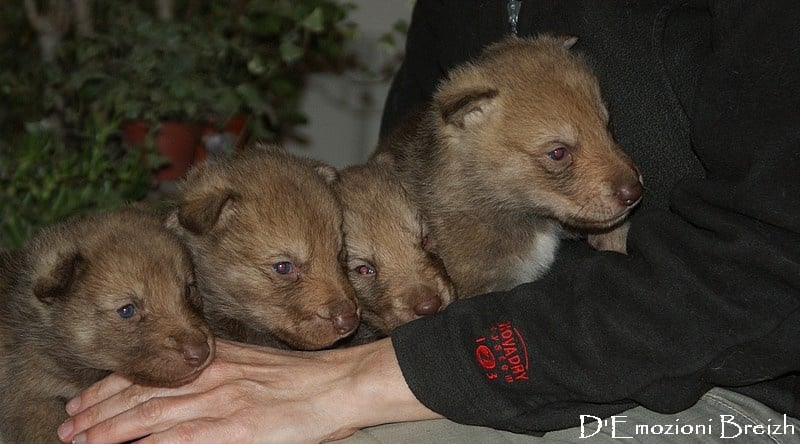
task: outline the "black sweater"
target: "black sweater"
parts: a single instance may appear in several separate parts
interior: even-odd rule
[[[578,425],[580,414],[611,415],[639,404],[659,412],[676,412],[691,406],[706,390],[718,385],[743,392],[784,413],[800,416],[800,108],[800,1],[749,2],[745,0],[673,1],[524,0],[519,19],[519,36],[550,32],[579,36],[575,49],[584,53],[599,77],[617,139],[642,170],[646,191],[642,207],[633,215],[627,255],[594,251],[580,242],[565,242],[551,271],[541,279],[508,291],[457,301],[439,315],[407,323],[391,335],[406,382],[423,404],[455,421],[531,433]],[[384,135],[409,110],[428,99],[444,73],[509,32],[505,1],[417,0],[409,32],[406,57],[387,99],[382,131]]]

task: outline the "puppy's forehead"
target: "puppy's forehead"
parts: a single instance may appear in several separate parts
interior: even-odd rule
[[[501,108],[502,120],[498,123],[507,129],[501,132],[507,136],[542,142],[559,142],[574,146],[587,132],[604,134],[607,125],[608,115],[596,85],[586,84],[575,85],[560,80],[556,80],[544,86],[531,88],[517,87],[502,91],[498,99],[505,103]]]
[[[236,210],[242,218],[254,219],[249,221],[266,229],[273,227],[282,231],[287,225],[296,229],[320,223],[326,225],[331,223],[336,224],[340,222],[340,208],[332,191],[322,178],[308,166],[292,162],[283,163],[277,162],[264,162],[243,170],[229,179],[229,185],[239,197],[240,202]]]
[[[417,242],[422,229],[421,215],[399,183],[388,175],[377,171],[363,169],[354,173],[342,175],[341,197],[344,207],[345,229],[350,239],[360,244],[371,243],[383,246],[390,244],[405,244],[409,242]]]
[[[158,239],[151,239],[151,244],[127,244],[109,245],[106,249],[97,251],[91,254],[88,259],[88,268],[87,275],[112,285],[129,286],[142,282],[163,287],[183,287],[184,283],[190,281],[193,273],[191,262],[180,248],[171,248],[167,245],[158,243]]]
[[[90,306],[99,311],[112,313],[123,306],[129,304],[135,305],[140,310],[157,311],[161,312],[179,310],[184,303],[184,278],[174,275],[162,269],[153,274],[154,267],[145,267],[138,263],[133,267],[122,270],[107,263],[92,263],[81,276],[74,297],[67,299],[79,309],[85,309]]]
[[[333,231],[338,233],[341,222],[341,209],[332,193],[325,186],[311,182],[304,184],[278,184],[274,187],[278,195],[273,198],[261,199],[261,204],[256,207],[258,215],[267,230],[271,230],[278,234],[283,232],[287,229],[304,233],[312,238],[315,232],[320,236],[329,236]]]
[[[400,179],[391,173],[379,167],[371,165],[361,165],[344,171],[341,176],[340,185],[340,192],[345,208],[358,213],[374,212],[376,217],[382,214],[392,214],[391,218],[402,217],[409,220],[408,224],[414,224],[413,219],[417,217],[418,212],[402,185]]]
[[[335,257],[342,245],[341,225],[342,221],[341,209],[333,192],[321,178],[308,168],[287,166],[251,171],[250,177],[232,184],[238,195],[235,207],[235,226],[227,232],[229,243],[237,249],[246,249],[253,259],[265,257],[307,260],[312,257],[328,256]]]
[[[468,68],[458,72],[459,82],[478,80],[497,89],[501,94],[506,93],[518,96],[525,101],[538,102],[545,100],[549,102],[546,106],[577,100],[591,102],[593,107],[599,103],[600,90],[596,78],[588,64],[577,54],[565,49],[561,43],[544,39],[539,41],[523,40],[510,41],[505,45],[498,45],[477,63]]]
[[[355,230],[364,234],[381,245],[396,244],[402,245],[410,241],[418,243],[422,230],[421,217],[414,206],[409,202],[398,195],[394,196],[387,189],[387,193],[382,195],[381,199],[373,201],[371,206],[360,208],[364,211],[357,213],[353,212],[344,214],[348,221],[348,231]]]

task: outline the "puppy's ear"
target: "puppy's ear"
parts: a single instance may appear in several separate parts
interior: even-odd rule
[[[187,194],[177,208],[167,218],[165,225],[171,229],[181,227],[197,235],[207,233],[216,226],[228,215],[232,212],[237,195],[229,190],[206,190]]]
[[[392,169],[396,167],[396,163],[394,155],[390,152],[386,151],[377,152],[371,156],[368,162],[373,163],[387,167]]]
[[[45,258],[45,260],[51,259],[48,264],[44,266],[42,270],[37,277],[33,286],[33,293],[42,302],[49,304],[58,299],[62,299],[66,298],[77,279],[80,272],[85,266],[85,260],[79,252],[75,251],[69,251],[55,254],[54,258]]]
[[[558,35],[560,36],[556,36],[556,37],[562,44],[566,49],[570,49],[577,43],[579,39],[577,36],[569,35]]]
[[[437,94],[435,98],[435,104],[444,123],[460,129],[464,129],[483,122],[489,113],[494,109],[495,99],[498,94],[497,90],[489,87],[460,89],[456,88],[448,88],[446,84]]]
[[[339,177],[338,171],[334,167],[327,164],[322,163],[318,163],[314,168],[315,173],[324,179],[328,184],[332,184],[338,181]]]

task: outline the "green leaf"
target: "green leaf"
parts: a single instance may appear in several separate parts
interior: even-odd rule
[[[247,83],[244,83],[237,86],[237,91],[242,98],[245,104],[257,114],[267,114],[272,111],[272,107],[268,102],[264,100],[264,95],[258,88],[251,84]]]
[[[256,75],[262,75],[266,70],[266,65],[263,59],[260,55],[257,55],[248,62],[247,67],[250,72]]]
[[[324,29],[324,17],[323,12],[321,7],[317,7],[303,20],[301,24],[303,28],[315,33],[321,33]]]
[[[302,57],[304,52],[302,48],[291,41],[287,39],[282,41],[280,46],[280,50],[281,58],[286,64],[291,64]]]
[[[384,47],[388,49],[391,49],[396,47],[396,41],[395,36],[389,33],[387,33],[382,35],[379,39],[379,44]]]
[[[395,22],[392,28],[395,32],[399,34],[406,35],[408,32],[409,25],[407,21],[402,19]]]

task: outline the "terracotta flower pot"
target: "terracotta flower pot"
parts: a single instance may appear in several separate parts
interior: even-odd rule
[[[170,161],[168,165],[154,172],[156,179],[160,181],[173,181],[181,178],[188,170],[195,160],[197,147],[200,142],[200,131],[195,125],[179,122],[161,122],[155,137],[156,150]],[[149,130],[149,123],[139,120],[124,122],[121,129],[124,142],[133,146],[143,146],[146,142]]]

